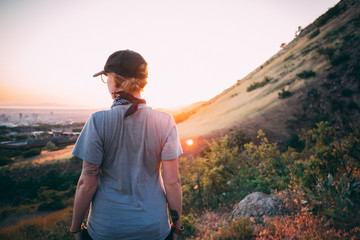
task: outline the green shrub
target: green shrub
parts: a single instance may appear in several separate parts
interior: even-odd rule
[[[333,72],[332,72],[328,74],[327,77],[329,80],[334,80],[340,77],[339,76],[337,73]]]
[[[239,129],[234,132],[231,133],[229,137],[229,145],[232,147],[238,147],[239,150],[243,150],[244,144],[249,143],[251,140],[251,138],[247,136],[246,136],[245,132],[241,129]]]
[[[284,59],[284,62],[288,61],[292,59],[294,59],[294,55],[292,54],[290,55]]]
[[[52,151],[56,150],[56,146],[53,142],[49,141],[48,143],[47,141],[45,148],[44,146],[44,150],[51,151]]]
[[[359,28],[360,26],[360,15],[358,15],[358,16],[352,19],[349,23],[353,23],[356,28]]]
[[[308,71],[304,70],[304,71],[296,75],[297,76],[300,78],[304,79],[308,79],[312,77],[315,77],[316,75],[316,73],[311,70]]]
[[[281,92],[278,93],[279,100],[280,99],[284,99],[289,97],[293,95],[292,94],[291,92],[284,89],[282,89]]]
[[[351,89],[346,88],[342,90],[342,96],[347,97],[351,97],[353,93],[352,89]]]
[[[182,225],[184,226],[184,230],[182,234],[180,235],[180,239],[190,239],[188,238],[194,237],[196,230],[197,230],[196,225],[196,221],[195,217],[191,214],[187,214],[189,215],[182,215],[181,219],[182,221]]]
[[[41,154],[41,150],[36,148],[35,148],[25,151],[23,157],[24,155],[24,159],[25,158],[36,156]]]
[[[308,37],[310,39],[314,38],[315,37],[320,33],[320,29],[318,28],[312,32]]]
[[[352,101],[350,101],[348,105],[349,106],[347,106],[350,111],[354,110],[358,110],[359,108],[358,104],[356,102]]]
[[[330,116],[327,114],[316,114],[310,118],[311,126],[312,128],[316,128],[318,123],[322,122],[326,122],[330,120]]]
[[[1,202],[9,203],[10,201],[10,204],[13,198],[13,192],[15,187],[16,189],[16,182],[9,176],[8,176],[1,174],[0,177],[0,196]]]
[[[302,50],[301,54],[304,55],[305,55],[314,50],[320,47],[318,46],[320,45],[310,45],[310,46],[306,48],[303,50]]]
[[[264,86],[269,83],[271,83],[269,82],[273,79],[269,77],[265,77],[263,81],[259,82],[255,82],[250,85],[247,89],[247,93],[248,92],[252,91],[258,88],[260,88]]]
[[[357,214],[360,210],[360,186],[358,169],[360,169],[358,140],[360,136],[360,129],[353,127],[353,131],[349,136],[339,139],[339,133],[340,129],[332,126],[327,122],[319,122],[316,128],[303,133],[301,140],[305,141],[305,148],[302,153],[303,164],[294,165],[291,169],[292,179],[297,179],[298,186],[303,192],[303,196],[306,201],[307,209],[316,214],[320,214],[326,216],[328,225],[332,225],[339,229],[350,229],[360,225],[360,216]]]
[[[344,54],[341,54],[337,56],[332,60],[331,61],[331,65],[333,66],[337,66],[346,62],[350,60],[350,55],[346,53],[342,53]]]
[[[343,100],[339,99],[335,98],[337,99],[332,99],[330,103],[331,103],[331,110],[334,112],[338,111],[343,112],[345,104],[345,102]]]
[[[292,134],[290,138],[286,143],[286,148],[292,147],[293,148],[299,152],[300,152],[304,149],[305,145],[304,141],[301,141],[298,135],[296,134]]]
[[[0,166],[4,166],[9,164],[12,163],[11,157],[10,159],[9,157],[2,155],[0,155]]]
[[[330,60],[332,59],[334,55],[336,50],[333,48],[321,48],[317,50],[319,54],[327,56]]]
[[[223,228],[220,228],[218,232],[213,236],[213,240],[248,240],[255,239],[255,235],[249,219],[247,218],[238,218],[238,219],[230,221],[228,225]]]

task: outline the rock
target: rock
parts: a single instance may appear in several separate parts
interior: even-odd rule
[[[235,219],[241,217],[246,217],[251,218],[252,216],[256,224],[263,224],[264,220],[264,216],[272,217],[279,215],[285,215],[287,211],[286,210],[285,205],[279,197],[275,196],[268,195],[260,192],[254,192],[245,197],[242,201],[239,202],[237,206],[233,211],[229,219]]]

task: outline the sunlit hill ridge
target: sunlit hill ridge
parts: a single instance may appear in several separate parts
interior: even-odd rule
[[[232,128],[242,128],[252,133],[256,132],[259,128],[273,134],[275,138],[286,139],[295,130],[300,127],[309,127],[311,123],[319,119],[330,120],[346,125],[359,115],[359,72],[360,66],[358,58],[359,54],[359,11],[360,7],[358,1],[342,1],[337,6],[318,18],[315,22],[297,32],[294,40],[287,44],[282,44],[282,49],[263,64],[243,78],[239,80],[232,86],[210,100],[194,106],[190,109],[185,109],[174,116],[178,123],[178,129],[182,138],[210,135],[216,132],[228,131]]]

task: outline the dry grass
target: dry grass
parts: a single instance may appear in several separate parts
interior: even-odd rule
[[[57,160],[59,160],[63,159],[63,160],[71,158],[73,156],[71,153],[74,146],[75,145],[69,145],[62,149],[55,151],[42,151],[41,154],[36,156],[24,159],[19,159],[11,166],[15,167],[30,163],[35,164],[40,164]]]
[[[225,225],[229,219],[230,213],[228,209],[224,210],[210,211],[206,211],[200,215],[197,216],[196,223],[197,230],[195,239],[199,240],[204,239],[211,239],[211,235],[212,237],[216,231],[217,232],[219,228]]]
[[[19,239],[19,240],[24,239],[34,240],[39,239],[43,240],[54,239],[73,239],[72,235],[68,230],[71,223],[72,211],[72,207],[68,207],[64,209],[56,212],[47,216],[22,221],[16,225],[6,228],[0,229],[0,239],[8,240]]]

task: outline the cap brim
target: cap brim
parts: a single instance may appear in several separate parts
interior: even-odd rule
[[[93,77],[96,77],[101,75],[102,74],[106,73],[105,70],[103,70],[93,75]]]

